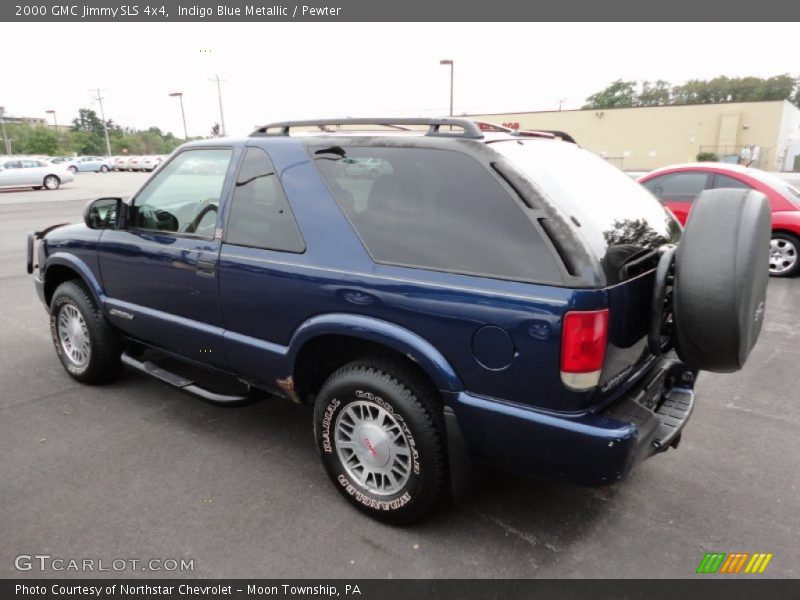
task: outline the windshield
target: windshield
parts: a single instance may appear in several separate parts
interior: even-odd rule
[[[602,264],[610,283],[626,279],[626,273],[620,271],[624,264],[644,255],[664,244],[678,242],[682,231],[679,223],[647,190],[624,173],[601,158],[571,143],[545,140],[506,140],[490,144],[493,148],[510,160],[529,177],[549,202],[554,204],[569,217]]]

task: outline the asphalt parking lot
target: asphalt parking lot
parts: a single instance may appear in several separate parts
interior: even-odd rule
[[[410,529],[378,525],[355,511],[335,492],[317,458],[311,433],[311,410],[278,399],[242,408],[217,408],[133,373],[106,387],[84,387],[67,377],[52,350],[47,318],[24,267],[26,232],[54,223],[79,220],[85,200],[106,195],[130,195],[146,175],[124,174],[78,174],[76,182],[56,192],[0,192],[0,506],[0,577],[79,576],[73,572],[16,571],[13,558],[21,554],[48,554],[69,559],[194,559],[194,571],[167,575],[201,577],[363,577],[367,578],[444,577],[691,577],[706,552],[769,552],[775,554],[764,577],[797,577],[800,560],[800,407],[797,376],[800,357],[800,278],[770,281],[765,325],[761,339],[744,371],[730,375],[703,374],[698,384],[698,405],[679,448],[641,464],[628,480],[614,487],[587,489],[540,483],[493,473],[480,473],[468,498],[458,507]],[[123,572],[118,575],[165,576],[165,572]]]

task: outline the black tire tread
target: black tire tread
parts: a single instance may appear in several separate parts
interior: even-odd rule
[[[123,370],[123,366],[120,360],[121,344],[119,337],[110,327],[85,286],[79,279],[66,281],[58,286],[53,294],[51,304],[51,315],[53,305],[56,299],[65,292],[69,292],[82,298],[89,309],[88,313],[80,307],[90,331],[92,346],[92,356],[91,363],[85,372],[80,375],[69,373],[74,378],[84,383],[92,385],[107,383],[119,377]]]
[[[427,505],[418,508],[414,513],[399,515],[388,513],[372,514],[381,520],[394,524],[405,524],[420,520],[438,511],[450,501],[450,496],[446,449],[446,434],[442,409],[442,402],[435,387],[425,376],[403,361],[390,358],[362,358],[349,363],[338,369],[328,377],[322,386],[318,397],[322,397],[326,388],[342,378],[354,375],[365,378],[376,378],[397,389],[399,395],[403,397],[405,408],[411,411],[435,437],[433,456],[426,457],[426,467],[433,470],[434,489]]]

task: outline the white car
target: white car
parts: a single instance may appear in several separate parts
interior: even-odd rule
[[[152,156],[145,156],[141,157],[140,168],[144,171],[153,171],[160,166],[163,161],[166,157],[159,155]]]
[[[128,162],[130,158],[129,156],[117,156],[114,161],[114,167],[113,167],[115,171],[124,171],[128,169]]]
[[[56,190],[63,183],[68,183],[74,180],[73,173],[64,167],[43,161],[27,159],[13,159],[0,162],[0,187],[30,187],[38,189]]]
[[[140,156],[130,156],[127,163],[127,170],[132,171],[139,171],[143,170],[142,165],[142,161],[144,157]]]

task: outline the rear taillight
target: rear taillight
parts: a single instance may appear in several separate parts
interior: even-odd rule
[[[608,333],[609,309],[593,311],[571,311],[566,313],[563,320],[562,333],[561,362],[561,378],[563,383],[571,389],[582,390],[590,389],[598,384],[605,357]]]

